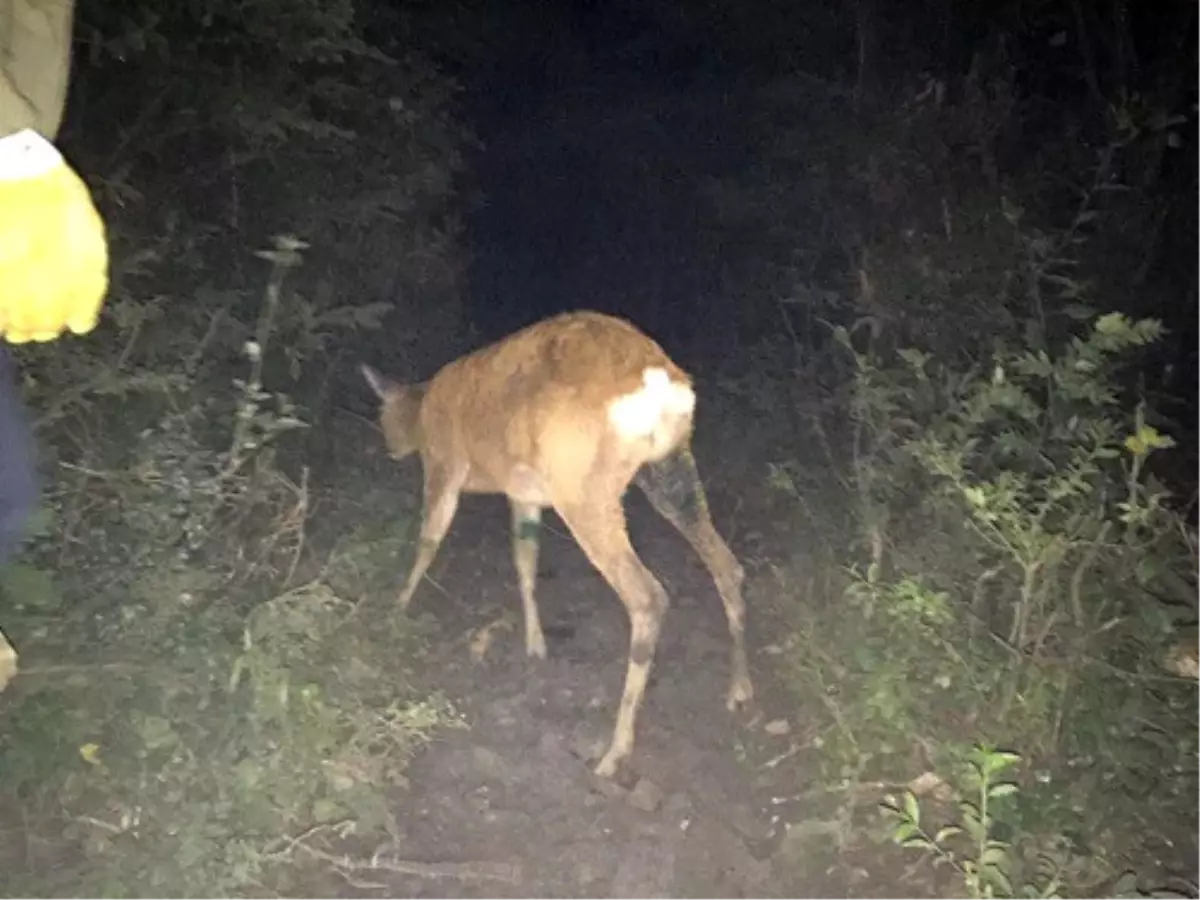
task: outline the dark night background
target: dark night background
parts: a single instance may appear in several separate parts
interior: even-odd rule
[[[88,182],[110,229],[113,285],[97,332],[17,353],[43,457],[46,503],[23,557],[0,581],[5,628],[29,670],[0,699],[0,865],[13,895],[658,896],[983,896],[968,874],[979,842],[947,837],[940,867],[888,837],[920,838],[903,809],[880,822],[880,806],[911,786],[930,837],[979,797],[981,768],[1019,787],[991,801],[985,826],[1003,863],[982,876],[997,896],[1197,896],[1197,4],[1116,0],[585,1],[78,0],[72,85],[60,145]],[[595,786],[585,769],[611,724],[629,643],[625,612],[555,518],[547,516],[538,587],[551,659],[525,660],[503,499],[467,498],[409,618],[388,605],[409,563],[420,512],[420,466],[385,458],[359,361],[420,381],[454,358],[551,314],[584,307],[628,317],[694,376],[700,398],[694,447],[716,524],[747,570],[748,638],[762,716],[737,720],[722,709],[728,637],[710,581],[687,547],[632,491],[627,504],[632,541],[672,596],[627,784]],[[370,855],[384,843],[412,864],[388,870]],[[1010,769],[982,748],[1011,749]]]

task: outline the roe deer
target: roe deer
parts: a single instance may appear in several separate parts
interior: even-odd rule
[[[535,598],[539,524],[544,507],[555,509],[592,563],[622,599],[631,621],[631,642],[625,683],[612,741],[594,771],[610,778],[633,750],[635,725],[669,596],[635,553],[627,532],[622,496],[634,480],[659,513],[683,534],[711,572],[724,605],[732,641],[732,678],[726,704],[731,711],[754,695],[744,648],[743,569],[712,523],[690,447],[695,397],[690,377],[651,339],[624,320],[583,310],[548,318],[443,367],[428,383],[400,385],[365,364],[362,373],[381,401],[380,423],[390,455],[397,460],[419,451],[425,477],[420,547],[398,603],[405,610],[449,529],[462,492],[506,494],[511,504],[512,547],[524,613],[526,654],[545,659],[546,647]]]

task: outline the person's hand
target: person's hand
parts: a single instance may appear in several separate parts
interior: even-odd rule
[[[108,255],[105,227],[81,178],[72,170],[52,144],[30,129],[0,139],[0,337],[14,344],[55,339],[66,329],[79,335],[91,331],[97,323],[108,284]]]

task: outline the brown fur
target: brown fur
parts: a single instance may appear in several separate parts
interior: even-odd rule
[[[414,565],[399,601],[405,609],[450,526],[461,492],[507,494],[512,506],[513,550],[525,614],[527,654],[544,658],[546,652],[535,599],[538,542],[534,530],[544,507],[554,507],[590,559],[623,600],[631,618],[630,660],[613,742],[595,770],[610,777],[632,750],[634,725],[668,598],[658,581],[640,561],[629,542],[621,499],[634,477],[658,511],[682,532],[709,567],[724,601],[733,642],[733,672],[728,704],[731,709],[753,697],[743,646],[742,568],[712,525],[689,447],[693,418],[691,408],[661,406],[642,431],[622,433],[609,417],[613,401],[647,391],[646,370],[662,369],[672,385],[691,389],[691,380],[655,342],[624,320],[592,312],[572,312],[545,320],[447,365],[424,385],[402,386],[364,365],[363,373],[381,400],[380,423],[389,450],[396,459],[419,451],[426,477],[421,542]]]

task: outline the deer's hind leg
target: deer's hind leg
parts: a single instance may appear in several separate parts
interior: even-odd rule
[[[659,462],[646,464],[637,474],[635,481],[657,511],[680,532],[700,556],[713,578],[723,603],[732,640],[730,689],[727,698],[727,708],[733,710],[753,699],[753,686],[749,673],[744,641],[745,605],[742,593],[744,570],[711,521],[707,500],[691,450],[685,446]]]
[[[668,597],[664,588],[638,557],[629,540],[620,493],[606,492],[603,500],[577,500],[555,503],[556,509],[589,559],[623,601],[630,619],[630,648],[625,682],[612,740],[608,749],[595,768],[596,775],[614,777],[620,764],[631,754],[634,744],[636,720],[644,695],[663,619],[668,606]]]
[[[524,614],[526,652],[528,656],[546,659],[547,651],[535,595],[542,509],[539,505],[529,504],[510,500],[512,519],[512,541],[514,561],[516,567]]]

